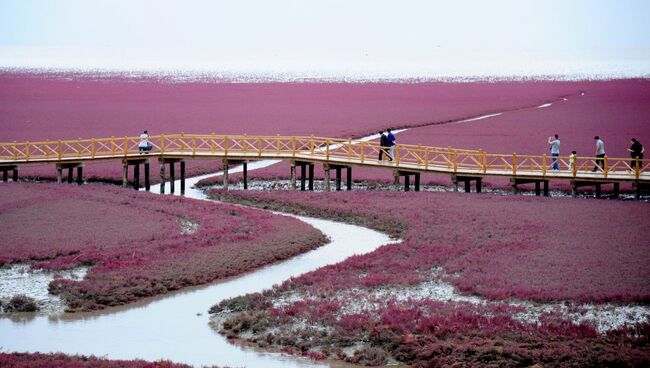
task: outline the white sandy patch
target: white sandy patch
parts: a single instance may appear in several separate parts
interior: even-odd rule
[[[412,301],[431,300],[447,302],[469,303],[478,305],[493,306],[505,305],[523,308],[523,311],[512,315],[514,319],[527,323],[538,324],[544,315],[550,314],[564,318],[578,324],[587,324],[593,326],[600,334],[623,327],[632,325],[650,320],[650,307],[641,305],[589,304],[571,304],[559,302],[549,303],[537,303],[519,300],[493,301],[477,296],[460,294],[453,285],[440,279],[440,268],[434,271],[433,279],[419,284],[405,287],[366,289],[354,288],[343,290],[337,293],[334,298],[342,306],[340,314],[371,313],[387,305],[387,301],[398,301],[405,302]],[[273,300],[273,307],[279,307],[288,306],[299,300],[319,299],[319,296],[308,296],[292,293]]]
[[[186,235],[190,235],[195,233],[199,229],[200,225],[199,223],[185,218],[179,218],[179,221],[181,225],[181,234]]]
[[[4,303],[10,300],[13,296],[21,294],[34,299],[37,303],[40,309],[40,313],[47,314],[55,314],[62,313],[65,308],[65,303],[60,297],[49,294],[48,289],[49,283],[56,278],[79,280],[83,279],[88,271],[88,267],[80,267],[73,269],[53,272],[48,270],[32,269],[28,264],[15,264],[7,267],[0,268],[0,299]]]

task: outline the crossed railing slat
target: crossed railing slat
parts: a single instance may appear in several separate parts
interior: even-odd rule
[[[478,173],[500,175],[523,175],[546,176],[558,172],[578,177],[590,172],[595,167],[604,178],[614,174],[618,178],[650,181],[650,164],[639,160],[634,161],[629,158],[603,158],[603,167],[597,166],[598,160],[593,157],[577,157],[572,166],[568,157],[558,157],[559,171],[552,171],[552,157],[545,155],[490,154],[484,151],[402,144],[398,144],[394,149],[395,158],[391,164],[396,168],[434,171]],[[153,147],[151,154],[163,155],[168,154],[203,156],[212,154],[225,157],[232,156],[275,158],[295,157],[305,159],[310,158],[340,163],[385,164],[377,161],[381,148],[378,142],[360,140],[309,136],[264,136],[197,134],[152,135],[148,141]],[[54,141],[0,143],[0,164],[22,163],[79,159],[85,160],[126,157],[137,154],[140,137],[112,137],[110,138],[66,140]]]

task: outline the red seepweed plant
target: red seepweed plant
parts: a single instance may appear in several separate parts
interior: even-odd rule
[[[375,365],[385,364],[393,359],[415,366],[440,366],[459,363],[472,366],[530,366],[539,362],[542,366],[647,365],[650,359],[646,348],[650,323],[646,322],[600,333],[591,324],[574,322],[552,309],[533,321],[516,317],[526,312],[518,305],[428,299],[426,294],[416,299],[400,297],[401,292],[437,278],[453,283],[463,294],[482,296],[486,301],[515,299],[535,302],[590,303],[648,303],[650,292],[647,282],[648,244],[641,229],[648,227],[648,204],[641,203],[437,193],[364,192],[318,193],[287,191],[261,192],[219,191],[212,194],[230,201],[360,224],[401,236],[403,243],[385,246],[369,254],[351,258],[290,280],[269,292],[244,296],[237,304],[246,306],[225,319],[221,332],[235,338],[246,332],[249,340],[262,346],[285,346],[298,353],[316,351],[352,362]],[[213,308],[212,312],[228,311],[229,300]],[[607,221],[597,215],[607,213]],[[395,293],[382,294],[385,289]]]
[[[177,197],[167,197],[104,185],[73,186],[46,184],[12,184],[0,186],[0,218],[7,229],[0,236],[0,264],[26,262],[37,268],[66,269],[81,265],[92,266],[83,280],[56,279],[49,284],[50,292],[64,296],[70,311],[100,309],[110,306],[125,304],[143,298],[237,274],[290,257],[323,244],[327,240],[319,231],[295,219],[256,210]]]

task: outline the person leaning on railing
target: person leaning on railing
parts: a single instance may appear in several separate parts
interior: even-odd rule
[[[641,169],[643,165],[643,160],[642,162],[643,157],[644,149],[643,145],[635,138],[631,138],[631,146],[628,150],[630,153],[632,159],[630,165],[631,169],[634,170],[637,168],[637,161],[638,163],[638,168]]]

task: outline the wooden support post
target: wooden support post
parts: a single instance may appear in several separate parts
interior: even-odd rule
[[[296,182],[296,165],[295,161],[291,161],[290,164],[290,183],[292,191],[297,189]]]
[[[464,189],[466,193],[469,193],[471,190],[471,184],[470,180],[466,179],[465,178],[464,185]]]
[[[308,190],[313,191],[314,189],[314,163],[310,163],[309,166]]]
[[[541,194],[541,182],[539,181],[535,181],[535,194],[536,196],[540,196]]]
[[[62,170],[63,170],[60,164],[57,164],[56,169],[56,171],[57,183],[60,184],[62,183]]]
[[[420,173],[415,173],[415,191],[418,192],[420,191]]]
[[[346,176],[347,180],[347,189],[348,191],[352,190],[352,167],[350,166],[347,167],[347,172]]]
[[[409,174],[405,174],[404,177],[404,191],[407,192],[410,190],[410,176]]]
[[[571,183],[572,197],[576,198],[578,194],[577,187],[578,189],[577,183],[575,181],[571,181]]]
[[[150,191],[150,165],[148,159],[144,164],[144,173],[145,189],[146,191]]]
[[[243,162],[243,186],[244,190],[247,190],[248,188],[247,171],[247,161]]]
[[[335,179],[336,186],[336,190],[339,191],[341,190],[341,167],[336,166],[336,181]]]
[[[70,167],[68,168],[67,183],[71,183],[73,182],[74,174],[74,168],[72,167]]]
[[[133,186],[135,190],[139,190],[140,185],[139,176],[140,167],[138,163],[135,163],[133,166]]]
[[[305,187],[306,165],[305,163],[300,163],[300,171],[301,175],[300,180],[300,189],[301,191],[305,191]]]
[[[12,170],[13,178],[12,177],[13,181],[13,182],[17,182],[18,180],[18,168],[17,166]]]
[[[169,162],[169,167],[170,185],[170,194],[174,194],[175,190],[175,163],[173,160]]]
[[[641,185],[638,181],[634,183],[633,184],[634,192],[634,196],[635,200],[639,200],[640,199]]]
[[[122,183],[122,187],[126,187],[128,182],[128,165],[125,160],[124,162],[123,160],[123,172]]]
[[[459,185],[457,177],[454,175],[452,175],[453,190],[454,192],[458,192],[459,190]]]
[[[180,194],[183,195],[185,194],[185,173],[186,169],[185,164],[186,164],[184,160],[183,160],[181,161],[180,162],[180,178],[181,182],[180,183]]]
[[[476,191],[477,193],[481,193],[482,191],[482,177],[481,179],[480,177],[476,179]]]
[[[223,188],[224,190],[228,190],[229,182],[229,177],[228,179],[229,171],[229,161],[226,159],[224,159],[223,162]]]
[[[595,186],[595,197],[597,198],[601,198],[601,183],[596,183]]]
[[[163,159],[159,160],[160,167],[159,171],[160,179],[160,194],[164,194],[165,192],[165,163]]]
[[[613,184],[613,198],[619,198],[620,192],[620,183],[616,182],[614,183]]]
[[[512,194],[517,194],[518,191],[516,179],[512,178],[511,181],[512,191],[511,189]]]
[[[8,170],[3,170],[3,182],[8,182]]]
[[[323,166],[324,176],[324,191],[329,191],[331,190],[330,185],[330,168],[328,164],[324,164]]]
[[[549,196],[549,182],[548,180],[544,180],[543,183],[543,195],[547,197]]]
[[[77,168],[77,183],[78,185],[82,185],[83,183],[83,166],[81,165],[80,164]]]

